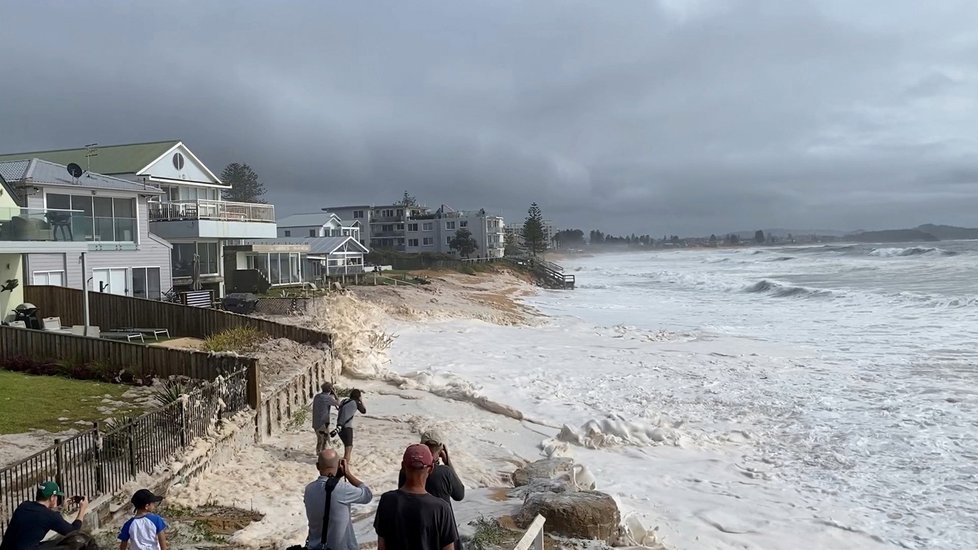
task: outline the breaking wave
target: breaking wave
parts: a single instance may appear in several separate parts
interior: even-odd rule
[[[745,287],[743,291],[748,293],[767,294],[776,297],[817,298],[828,298],[834,296],[834,292],[829,290],[819,289],[814,289],[801,286],[793,286],[766,279]]]
[[[909,247],[907,248],[875,248],[869,252],[869,256],[884,257],[902,257],[926,255],[955,256],[959,254],[956,252],[934,247]]]

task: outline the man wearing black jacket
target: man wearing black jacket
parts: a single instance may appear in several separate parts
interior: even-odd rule
[[[65,496],[55,481],[46,481],[37,487],[35,500],[22,502],[14,512],[0,543],[0,550],[32,550],[37,548],[49,531],[54,531],[61,535],[66,535],[81,528],[88,506],[88,498],[81,497],[76,518],[72,523],[68,523],[57,509],[59,500]]]

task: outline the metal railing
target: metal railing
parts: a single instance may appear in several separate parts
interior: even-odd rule
[[[222,201],[216,200],[194,200],[192,201],[153,202],[149,206],[149,221],[200,220],[212,220],[275,223],[274,205],[264,204]]]
[[[533,547],[536,550],[544,550],[543,528],[546,518],[539,513],[527,529],[523,536],[518,542],[513,550],[528,550]]]
[[[54,445],[8,466],[0,470],[0,535],[2,535],[16,507],[22,502],[34,498],[37,485],[47,480],[55,480],[67,495],[84,495],[91,499],[116,492],[141,472],[151,473],[196,439],[207,434],[216,422],[227,416],[248,408],[247,389],[247,368],[222,376],[183,396],[179,400],[124,423],[107,427],[94,423],[94,428],[63,440],[55,439]]]
[[[82,210],[56,209],[39,209],[12,207],[1,207],[0,212],[0,241],[73,241],[80,242],[96,240],[125,240],[121,226],[119,230],[120,238],[115,237],[114,225],[124,226],[128,231],[128,240],[133,240],[134,218],[94,218],[99,224],[100,234],[95,234],[92,214],[85,215]],[[107,238],[103,238],[105,233],[109,234]]]

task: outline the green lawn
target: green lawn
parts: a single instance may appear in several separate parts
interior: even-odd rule
[[[35,428],[55,432],[71,428],[84,429],[77,421],[82,420],[90,421],[102,420],[108,416],[130,413],[137,408],[130,405],[108,415],[97,410],[101,406],[111,406],[101,402],[106,396],[116,401],[128,390],[129,386],[97,382],[75,380],[51,376],[36,376],[0,370],[0,434],[21,433]]]

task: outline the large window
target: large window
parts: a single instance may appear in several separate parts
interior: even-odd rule
[[[172,263],[173,275],[177,277],[189,277],[193,275],[193,261],[195,253],[199,255],[200,269],[200,275],[214,275],[219,274],[218,243],[198,242],[200,243],[174,243],[172,251]]]
[[[352,216],[355,219],[360,219],[364,217],[364,211],[362,210],[354,210]]]
[[[426,222],[422,224],[422,227],[423,231],[433,231],[433,223],[431,222]]]
[[[408,239],[408,246],[416,247],[419,246],[419,240],[417,239]]]
[[[35,271],[33,274],[33,284],[38,285],[65,286],[65,271]]]
[[[301,259],[299,253],[255,253],[247,256],[247,265],[249,269],[255,269],[261,272],[272,285],[281,285],[298,284],[302,282]]]
[[[160,267],[140,267],[132,269],[132,288],[133,296],[137,298],[144,298],[156,300],[161,300],[161,285],[160,280],[161,276]]]
[[[57,211],[72,211],[67,213],[70,218],[70,233],[73,241],[118,241],[135,242],[137,229],[135,199],[129,199],[84,195],[47,194],[46,198],[48,214],[60,220]]]
[[[426,246],[432,246],[434,243],[434,239],[431,237],[424,237],[423,240],[423,245]]]
[[[456,229],[456,222],[454,221],[446,221],[446,229],[448,230],[452,230]]]

